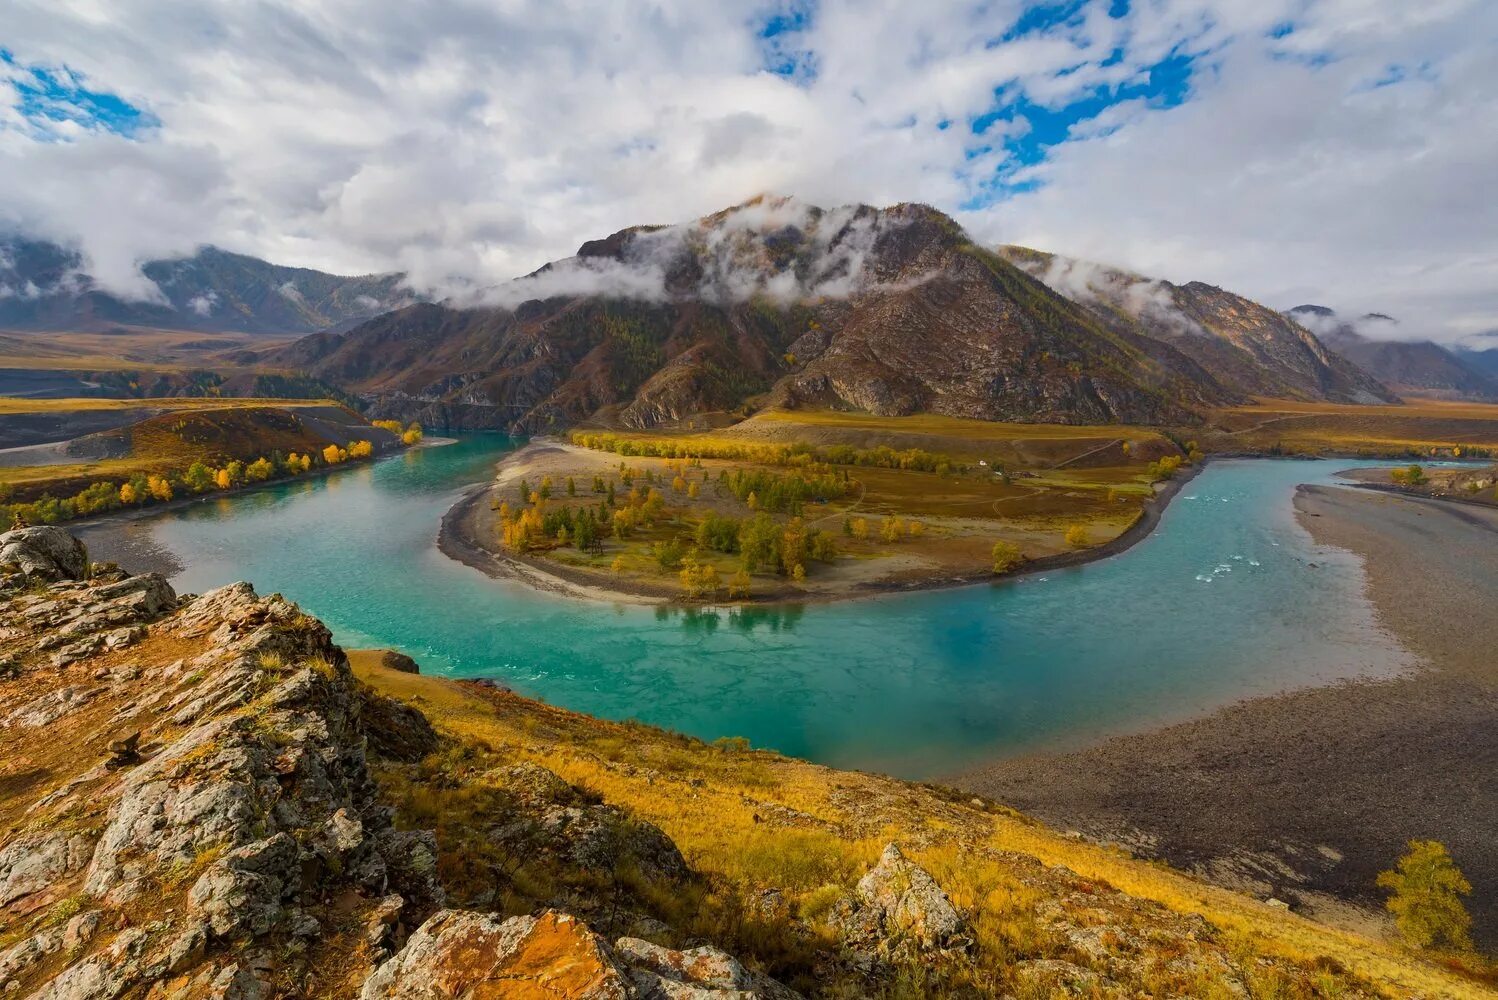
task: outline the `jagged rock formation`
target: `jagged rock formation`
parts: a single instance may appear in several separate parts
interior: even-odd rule
[[[127,300],[101,289],[85,269],[85,262],[79,253],[48,242],[0,237],[0,328],[52,330],[106,329],[123,325],[185,330],[296,334],[344,326],[410,303],[415,297],[402,286],[404,275],[388,274],[344,277],[304,268],[278,266],[255,258],[206,246],[190,257],[147,262],[141,270],[161,294],[155,301]]]
[[[1370,373],[1396,392],[1483,401],[1498,400],[1498,380],[1458,353],[1430,341],[1412,341],[1400,339],[1374,339],[1359,331],[1359,327],[1383,327],[1386,334],[1395,330],[1396,321],[1384,315],[1369,314],[1351,322],[1324,306],[1302,305],[1289,310],[1288,315],[1306,328],[1313,330],[1328,347]]]
[[[640,428],[716,411],[734,411],[766,391],[781,404],[850,407],[882,414],[929,412],[988,419],[1063,422],[1172,422],[1228,397],[1178,350],[1130,331],[1122,335],[971,240],[948,216],[921,204],[824,210],[781,199],[760,199],[683,226],[633,228],[583,245],[576,255],[493,291],[495,307],[462,309],[423,304],[380,317],[347,332],[306,337],[270,359],[367,395],[377,412],[440,427],[503,426],[534,430],[591,418]]]
[[[833,925],[861,960],[869,966],[881,961],[909,961],[932,951],[963,950],[968,944],[965,922],[930,874],[906,858],[897,844],[887,845],[878,864],[860,879],[853,894],[839,903],[833,914]]]
[[[1390,402],[1396,398],[1386,387],[1356,365],[1325,347],[1312,332],[1273,309],[1220,288],[1200,282],[1177,285],[1090,262],[1015,246],[1005,246],[998,251],[1006,259],[1085,308],[1120,335],[1130,330],[1179,351],[1201,368],[1222,391],[1242,397],[1259,396],[1352,403]]]

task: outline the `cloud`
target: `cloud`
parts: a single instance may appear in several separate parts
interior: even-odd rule
[[[1283,307],[1308,300],[1400,316],[1411,332],[1448,338],[1498,328],[1498,201],[1485,196],[1498,145],[1492,122],[1498,97],[1498,6],[1479,0],[1397,4],[1387,0],[1153,0],[1120,6],[1105,0],[1036,9],[1017,0],[767,2],[659,0],[647,9],[592,0],[435,1],[420,5],[344,0],[120,0],[105,5],[9,0],[0,92],[0,224],[81,248],[100,284],[118,293],[160,300],[139,263],[189,253],[204,242],[282,262],[347,273],[403,270],[423,292],[491,287],[572,253],[581,242],[633,225],[693,219],[769,189],[822,205],[930,201],[991,242],[1024,242],[1180,281],[1199,277]],[[1164,65],[1183,72],[1178,104],[1154,97]]]
[[[1334,310],[1324,313],[1293,309],[1292,316],[1295,321],[1322,339],[1334,337],[1349,330],[1355,334],[1370,340],[1395,341],[1412,339],[1411,335],[1397,319],[1383,314],[1366,314],[1359,316],[1342,316]]]
[[[212,314],[220,301],[216,291],[210,290],[205,293],[191,298],[186,305],[198,316],[206,317]]]
[[[651,302],[687,297],[722,305],[763,298],[782,303],[850,297],[879,283],[865,263],[879,238],[905,223],[848,205],[825,211],[794,198],[763,196],[707,219],[629,233],[616,255],[574,256],[554,263],[529,276],[477,292],[471,300],[511,308],[529,300],[561,296],[594,295]]]
[[[1170,287],[1167,283],[1096,263],[1054,253],[1047,261],[1017,260],[1017,264],[1060,294],[1080,303],[1105,303],[1155,327],[1167,327],[1181,333],[1208,335],[1206,331],[1179,308]]]
[[[305,303],[305,298],[292,280],[288,280],[277,286],[276,290],[281,296],[299,305]]]

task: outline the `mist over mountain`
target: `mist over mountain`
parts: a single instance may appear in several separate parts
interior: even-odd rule
[[[1234,293],[1198,281],[1180,285],[1091,262],[1021,247],[1007,246],[999,250],[1005,258],[1116,329],[1134,329],[1182,352],[1228,392],[1246,396],[1265,396],[1350,403],[1386,402],[1394,395],[1367,372],[1327,348],[1312,331],[1272,309]]]
[[[399,273],[346,277],[304,268],[285,267],[207,246],[190,257],[147,262],[141,270],[159,293],[151,300],[128,300],[101,289],[90,275],[81,254],[53,243],[12,237],[0,239],[0,328],[20,330],[98,330],[122,325],[213,332],[300,334],[347,325],[415,301]]]
[[[1498,372],[1485,371],[1468,356],[1428,340],[1405,339],[1397,320],[1384,314],[1371,313],[1355,318],[1342,317],[1336,311],[1324,306],[1305,304],[1288,310],[1287,315],[1317,334],[1328,347],[1359,366],[1398,392],[1442,397],[1481,400],[1498,400]]]

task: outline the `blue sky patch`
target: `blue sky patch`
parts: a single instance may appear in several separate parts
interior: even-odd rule
[[[156,118],[115,94],[89,89],[85,77],[67,70],[58,71],[36,66],[21,66],[9,51],[0,48],[0,61],[15,72],[13,82],[18,97],[17,110],[45,134],[56,124],[71,122],[91,130],[102,130],[129,137],[160,124]]]
[[[815,12],[815,0],[791,0],[756,26],[764,68],[771,73],[801,82],[808,82],[816,78],[816,62],[814,52],[799,45],[799,36],[811,26]]]

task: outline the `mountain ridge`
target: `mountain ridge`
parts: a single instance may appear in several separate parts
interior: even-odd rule
[[[1100,264],[1019,246],[1004,246],[1000,254],[1110,324],[1136,327],[1145,335],[1175,347],[1207,371],[1218,384],[1244,397],[1265,396],[1313,401],[1366,403],[1394,401],[1394,395],[1367,373],[1325,347],[1311,331],[1269,307],[1200,280],[1177,284]]]
[[[1471,358],[1429,340],[1384,339],[1367,336],[1358,329],[1359,324],[1393,325],[1398,321],[1384,314],[1370,312],[1355,320],[1346,319],[1328,307],[1305,303],[1288,310],[1287,315],[1314,329],[1327,346],[1400,392],[1486,401],[1498,400],[1498,377],[1481,369]]]
[[[284,266],[207,245],[188,256],[146,262],[141,269],[161,295],[157,301],[131,301],[105,290],[86,272],[83,255],[52,242],[0,237],[0,328],[23,330],[107,330],[119,326],[214,332],[301,334],[346,326],[415,300],[414,294],[402,287],[405,275],[397,273],[341,276],[306,268]]]

